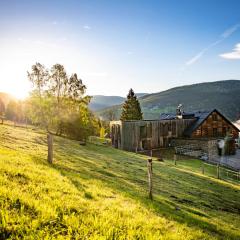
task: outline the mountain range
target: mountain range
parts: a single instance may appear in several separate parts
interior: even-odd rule
[[[230,120],[235,121],[240,119],[240,80],[224,80],[222,81],[210,82],[188,85],[172,88],[168,90],[151,94],[143,93],[137,93],[138,98],[144,115],[144,119],[158,119],[161,113],[172,113],[176,111],[176,107],[181,103],[183,106],[185,112],[217,109],[230,119]],[[104,119],[108,118],[110,111],[115,120],[119,119],[122,105],[126,98],[119,96],[114,96],[94,95],[89,106],[91,110]],[[0,98],[4,103],[6,107],[10,100],[14,100],[15,98],[8,94],[0,91]]]
[[[111,96],[97,95],[93,95],[90,103],[89,106],[92,111],[97,111],[105,108],[110,107],[114,105],[118,105],[123,103],[124,102],[126,98],[125,97],[117,96]],[[148,93],[136,93],[137,97],[141,97],[147,94]]]
[[[225,115],[231,120],[234,121],[240,118],[240,80],[224,80],[222,81],[210,82],[188,85],[172,88],[168,90],[151,94],[147,94],[143,96],[139,97],[139,99],[144,116],[144,119],[158,119],[160,114],[164,112],[175,112],[177,106],[181,103],[184,107],[184,111],[188,112],[192,111],[217,109]],[[102,118],[106,118],[108,112],[112,110],[115,114],[115,118],[118,119],[120,115],[121,111],[121,104],[109,107],[96,111],[97,115],[101,116]]]
[[[0,92],[0,98],[3,102],[6,107],[11,100],[16,100],[14,97],[9,94],[4,92]]]

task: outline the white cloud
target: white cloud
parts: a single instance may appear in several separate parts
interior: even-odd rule
[[[193,64],[199,60],[208,50],[215,46],[219,44],[223,41],[229,37],[240,28],[240,23],[239,23],[225,30],[220,36],[218,40],[212,43],[205,48],[203,49],[193,57],[186,62],[185,65],[188,66]],[[234,56],[238,55],[239,53],[237,55],[235,51],[231,53],[228,54],[230,54],[234,53]]]
[[[220,54],[220,57],[231,60],[240,59],[240,43],[239,43],[235,45],[235,47],[232,52]]]
[[[90,30],[92,28],[88,25],[84,25],[83,28],[86,30]]]

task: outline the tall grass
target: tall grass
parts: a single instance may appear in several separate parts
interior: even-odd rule
[[[47,162],[46,134],[28,129],[0,125],[0,239],[141,239],[240,239],[239,225],[240,201],[239,185],[222,181],[202,174],[194,170],[194,166],[176,167],[169,161],[163,162],[153,161],[153,186],[154,200],[150,201],[147,197],[147,178],[146,157],[114,149],[109,147],[90,144],[81,147],[78,142],[54,136],[54,164],[50,166]]]

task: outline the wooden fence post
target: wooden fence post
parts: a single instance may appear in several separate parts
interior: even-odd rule
[[[204,176],[204,170],[205,172],[204,165],[204,161],[202,161],[202,173]]]
[[[174,154],[174,164],[176,167],[177,163],[177,154]]]
[[[136,146],[135,151],[136,155],[138,152],[138,147]]]
[[[47,135],[48,150],[48,161],[51,165],[53,162],[53,137],[49,132]]]
[[[220,179],[220,166],[221,165],[217,164],[217,178]]]
[[[149,189],[149,197],[152,201],[153,197],[152,192],[152,159],[148,159],[147,165],[148,169],[148,175]]]

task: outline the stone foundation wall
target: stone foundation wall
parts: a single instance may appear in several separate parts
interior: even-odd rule
[[[173,139],[171,143],[172,146],[184,149],[186,150],[184,154],[185,155],[193,156],[194,157],[198,157],[203,153],[207,155],[209,160],[213,160],[217,158],[218,157],[217,140],[218,139],[188,139],[185,138],[181,139]]]
[[[218,147],[217,140],[208,140],[208,152],[209,160],[214,160],[218,158]]]

